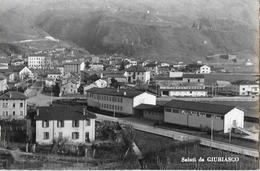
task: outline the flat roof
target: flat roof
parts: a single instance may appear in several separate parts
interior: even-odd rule
[[[123,89],[107,88],[92,88],[86,91],[89,92],[93,94],[98,94],[105,95],[116,96],[132,98],[145,92],[143,91],[142,91],[131,89]]]
[[[137,106],[136,105],[135,109],[148,111],[161,112],[163,113],[164,109],[163,106],[159,105],[155,105],[145,104],[141,104]]]
[[[224,114],[228,113],[228,112],[236,107],[237,106],[230,106],[218,104],[214,104],[201,102],[188,101],[178,100],[172,100],[167,103],[162,105],[165,107],[175,108],[180,109],[196,111],[208,113]]]

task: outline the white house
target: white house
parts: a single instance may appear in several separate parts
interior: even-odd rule
[[[126,76],[128,80],[128,83],[135,83],[140,82],[146,84],[150,82],[150,73],[151,73],[150,71],[146,71],[145,68],[144,68],[140,66],[132,66],[126,69],[125,77]]]
[[[33,77],[33,73],[28,67],[24,67],[19,73],[19,78],[22,80],[27,77],[32,78]]]
[[[203,66],[200,66],[196,73],[204,74],[208,74],[211,73],[211,67],[206,65],[201,65]]]
[[[60,92],[60,96],[63,95],[67,95],[78,94],[78,87],[79,89],[78,84],[78,82],[74,81],[75,80],[70,80],[70,81],[65,83],[61,85]]]
[[[53,79],[48,78],[46,79],[45,80],[45,87],[49,87],[49,88],[54,86],[56,83],[57,82]]]
[[[96,116],[92,113],[88,112],[84,107],[80,107],[58,106],[53,106],[49,107],[37,107],[37,114],[35,118],[36,120],[36,142],[40,144],[52,144],[54,140],[61,138],[63,139],[67,139],[69,143],[73,144],[86,143],[91,142],[95,140],[95,120]]]
[[[3,76],[0,76],[0,92],[3,92],[7,90],[8,89],[7,78]]]
[[[27,100],[26,96],[23,93],[12,91],[8,92],[7,92],[0,96],[0,118],[3,119],[24,119],[24,118],[27,114]]]
[[[255,81],[243,80],[239,80],[234,82],[233,82],[231,86],[230,85],[229,90],[235,95],[244,96],[255,95],[259,95],[259,83],[258,85]]]
[[[98,80],[97,80],[91,84],[87,85],[86,84],[83,88],[84,90],[84,94],[88,93],[87,92],[87,90],[88,90],[95,87],[96,88],[104,88],[108,86],[107,82],[105,80],[101,79],[100,79]]]
[[[124,89],[102,88],[93,88],[88,90],[87,91],[87,100],[88,106],[102,110],[107,111],[124,114],[131,115],[135,114],[134,113],[134,107],[138,106],[140,104],[148,104],[155,105],[156,103],[156,96],[149,93],[135,90],[131,89]]]
[[[47,73],[47,78],[56,80],[61,78],[62,74],[60,71],[56,70],[52,70]]]
[[[185,101],[179,100],[172,100],[164,105],[164,122],[179,125],[196,128],[207,129],[209,130],[212,129],[215,131],[222,131],[227,134],[231,129],[236,127],[243,128],[244,126],[244,111],[234,106],[229,106],[217,104],[204,103],[200,102]]]

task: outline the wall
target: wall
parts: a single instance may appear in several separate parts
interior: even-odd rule
[[[80,120],[79,123],[79,127],[75,128],[76,127],[72,127],[72,121],[70,120],[65,120],[64,123],[64,127],[60,128],[57,127],[57,121],[49,121],[49,127],[47,128],[43,128],[42,126],[42,122],[41,120],[37,120],[36,123],[36,142],[38,142],[40,144],[52,144],[53,140],[53,138],[58,138],[59,134],[59,132],[62,132],[64,138],[68,138],[69,141],[73,143],[84,143],[85,141],[85,133],[89,131],[89,135],[90,141],[94,141],[95,139],[95,119],[90,119],[90,126],[88,126],[86,125],[86,121]],[[72,139],[72,132],[79,132],[79,139],[73,140]],[[49,132],[49,139],[45,140],[43,138],[43,133],[45,132]]]
[[[1,119],[5,118],[8,119],[6,118],[20,119],[24,119],[27,114],[27,100],[0,100],[0,117]],[[7,107],[3,107],[3,103],[8,103]],[[20,107],[20,103],[24,104],[23,105],[23,107]],[[6,111],[8,112],[8,116],[6,116]],[[22,110],[23,114],[21,115],[20,111],[21,112]],[[13,104],[15,104],[15,107],[13,107]],[[15,115],[13,115],[13,112],[15,112]],[[5,114],[2,113],[5,112]]]
[[[207,92],[206,90],[204,91],[199,91],[189,90],[191,91],[187,90],[188,91],[182,90],[184,91],[171,91],[169,92],[169,96],[183,96],[198,97],[203,97],[207,96]]]
[[[230,128],[233,126],[233,121],[236,121],[236,126],[239,127],[243,128],[244,126],[244,111],[243,111],[239,109],[235,108],[233,109],[226,114],[224,118],[224,133],[228,133]]]
[[[147,104],[156,105],[156,96],[145,92],[141,94],[135,97],[134,96],[133,107],[139,106],[137,105],[141,104]]]
[[[163,112],[159,112],[147,111],[143,111],[143,116],[146,120],[147,119],[158,121],[163,121],[164,120],[164,116]]]

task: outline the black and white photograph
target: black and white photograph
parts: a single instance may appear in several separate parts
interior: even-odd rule
[[[0,0],[0,169],[9,170],[260,170],[259,151],[259,126],[260,122],[259,97],[259,56],[260,0]]]

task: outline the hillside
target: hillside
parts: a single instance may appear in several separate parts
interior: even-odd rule
[[[33,1],[25,0],[23,4],[18,5],[22,1],[16,0],[16,6],[9,4],[8,10],[0,10],[0,40],[6,42],[17,40],[32,39],[50,35],[58,39],[66,41],[71,41],[84,48],[91,53],[98,54],[122,53],[129,56],[133,56],[165,60],[166,61],[181,60],[186,62],[191,60],[205,60],[205,56],[217,53],[232,53],[236,54],[243,59],[245,55],[253,58],[255,55],[254,45],[257,32],[257,11],[256,0],[217,0],[164,0],[160,1],[152,0],[144,0],[140,1],[134,0],[103,0],[99,1],[93,0],[83,0],[71,1],[57,0]],[[13,20],[7,20],[10,15]]]

